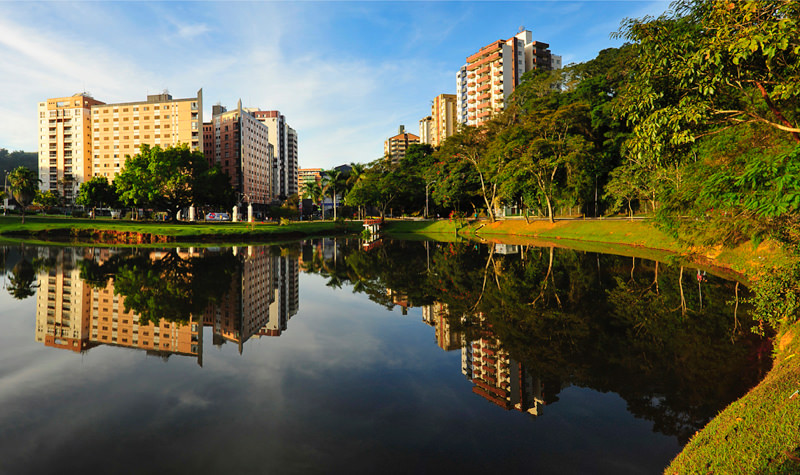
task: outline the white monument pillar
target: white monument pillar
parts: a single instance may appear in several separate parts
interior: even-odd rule
[[[239,221],[238,212],[238,206],[234,206],[232,212],[232,222],[237,222]]]
[[[248,217],[247,221],[251,223],[254,221],[253,208],[252,204],[250,203],[248,203],[248,208],[247,206],[248,213]]]

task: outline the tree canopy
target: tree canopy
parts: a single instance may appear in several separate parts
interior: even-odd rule
[[[186,144],[163,149],[159,146],[142,145],[139,153],[126,159],[125,167],[114,180],[114,186],[123,204],[133,207],[147,206],[167,211],[174,221],[178,211],[193,204],[231,205],[234,200],[230,180],[218,167],[209,168],[208,163],[202,153],[190,150]]]

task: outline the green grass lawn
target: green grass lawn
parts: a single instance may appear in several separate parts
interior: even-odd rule
[[[345,232],[357,232],[362,229],[360,222],[347,222],[343,230],[331,221],[294,222],[286,225],[274,223],[232,223],[228,222],[216,223],[197,223],[115,220],[104,218],[93,219],[45,216],[27,216],[23,225],[19,216],[0,217],[0,234],[9,237],[22,237],[43,240],[53,239],[62,241],[71,237],[78,241],[82,238],[90,239],[92,234],[113,233],[134,233],[156,236],[165,236],[168,240],[181,242],[226,239],[244,241],[250,239],[261,240],[272,237],[321,235]]]

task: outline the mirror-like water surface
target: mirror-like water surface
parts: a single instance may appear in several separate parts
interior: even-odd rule
[[[110,473],[351,473],[660,473],[693,433],[761,378],[770,363],[768,343],[751,334],[742,285],[697,269],[644,260],[563,249],[457,243],[315,240],[281,246],[177,249],[58,248],[9,246],[2,249],[5,270],[0,305],[0,474],[100,471]]]

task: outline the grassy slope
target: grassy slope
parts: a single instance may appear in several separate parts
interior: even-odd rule
[[[796,324],[785,332],[779,342],[773,367],[761,383],[740,399],[732,403],[691,439],[684,449],[672,462],[665,473],[672,474],[699,473],[732,474],[800,474],[800,392],[800,336],[800,325]]]
[[[666,470],[670,474],[699,473],[733,474],[768,473],[783,474],[800,473],[800,393],[792,396],[800,387],[800,323],[796,323],[793,327],[782,331],[775,352],[774,366],[761,383],[744,396],[727,407],[692,439]],[[697,249],[685,247],[644,221],[589,220],[585,221],[563,221],[552,224],[545,222],[504,221],[492,224],[479,223],[461,224],[447,221],[429,222],[393,222],[387,227],[390,234],[418,233],[434,238],[441,236],[500,241],[511,244],[565,244],[572,248],[618,253],[646,258],[679,254],[694,262],[709,262],[754,278],[792,259],[791,255],[771,243],[763,243],[758,246],[746,243],[734,248]]]

